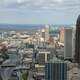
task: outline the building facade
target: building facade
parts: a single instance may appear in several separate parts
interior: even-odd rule
[[[72,59],[73,57],[73,29],[71,28],[65,28],[64,33],[64,58],[67,59]]]
[[[76,34],[75,47],[75,61],[78,63],[80,63],[80,15],[79,15],[77,20],[76,27]]]
[[[67,64],[65,63],[46,63],[45,66],[45,80],[67,80]]]

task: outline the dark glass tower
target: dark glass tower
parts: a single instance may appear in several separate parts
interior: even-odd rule
[[[45,66],[45,80],[67,80],[67,64],[65,63],[46,63]]]
[[[75,47],[75,61],[78,63],[80,63],[80,16],[79,14],[76,24],[76,34]]]

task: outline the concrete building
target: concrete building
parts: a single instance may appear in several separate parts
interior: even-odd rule
[[[41,80],[45,80],[45,63],[47,63],[49,61],[51,53],[49,53],[51,52],[44,49],[43,51],[43,49],[39,49],[39,51],[37,55],[37,64],[35,64],[35,74],[36,80],[40,79]]]
[[[60,40],[59,39],[60,43],[64,43],[64,30],[63,26],[60,30],[60,36],[59,38]]]
[[[45,26],[41,31],[42,39],[43,37],[46,43],[49,39],[49,25],[45,25]]]
[[[73,43],[74,45],[74,36],[72,35],[75,35],[73,31],[73,28],[65,28],[64,33],[64,59],[73,59],[74,57],[74,51],[73,48],[74,50],[73,46],[74,47]]]
[[[42,65],[36,64],[35,67],[36,72],[35,73],[36,80],[40,79],[41,80],[45,80],[45,65]]]
[[[47,51],[44,49],[45,50],[42,49],[38,51],[40,52],[37,54],[38,59],[38,63],[41,65],[43,65],[50,60],[51,53],[49,52],[51,51]]]

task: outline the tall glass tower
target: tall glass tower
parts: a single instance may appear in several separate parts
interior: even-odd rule
[[[45,80],[67,80],[67,64],[65,63],[46,63],[45,66]]]
[[[80,16],[79,14],[76,24],[76,34],[75,47],[75,61],[78,63],[80,63]]]

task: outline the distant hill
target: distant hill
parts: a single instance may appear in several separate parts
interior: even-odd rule
[[[42,25],[40,24],[41,25],[31,24],[0,24],[0,30],[32,30],[39,29],[45,26],[46,25]],[[71,25],[51,25],[49,26],[60,27],[71,27]]]
[[[7,30],[24,30],[27,29],[25,30],[29,29],[27,30],[32,29],[37,29],[43,26],[41,25],[32,25],[20,24],[0,24],[0,31],[2,28],[2,30],[6,29]]]

